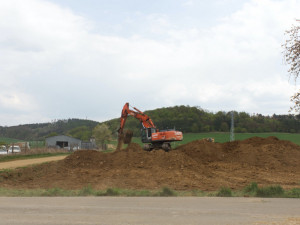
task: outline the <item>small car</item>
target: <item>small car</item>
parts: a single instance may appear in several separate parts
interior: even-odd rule
[[[7,153],[6,146],[2,145],[1,147],[0,145],[0,155],[6,155]]]
[[[10,146],[8,152],[8,154],[17,153],[21,153],[21,151],[20,147],[16,145],[17,146]]]

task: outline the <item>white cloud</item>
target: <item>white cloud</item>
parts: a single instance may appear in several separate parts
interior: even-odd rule
[[[0,105],[5,108],[20,111],[24,111],[26,112],[37,109],[36,108],[36,106],[33,101],[32,98],[25,93],[20,93],[16,88],[12,87],[9,88],[11,89],[5,90],[1,90],[0,93]]]
[[[90,21],[70,10],[44,0],[13,0],[0,2],[0,74],[5,92],[1,91],[0,109],[6,111],[26,108],[31,111],[35,118],[48,119],[76,117],[103,120],[118,116],[124,103],[129,101],[143,110],[173,105],[198,105],[209,110],[237,110],[261,113],[288,113],[292,85],[287,82],[286,69],[282,64],[281,47],[284,31],[292,24],[300,9],[300,1],[290,0],[285,1],[259,0],[248,1],[241,9],[221,20],[219,24],[208,28],[197,27],[191,28],[180,27],[172,23],[167,14],[158,13],[145,16],[146,25],[151,25],[148,30],[136,30],[136,34],[130,37],[118,36],[107,36],[93,30],[93,26],[97,21]],[[26,123],[31,120],[28,111],[19,114],[19,123]],[[2,125],[16,123],[11,119],[7,119]],[[185,1],[189,5],[193,1]],[[18,91],[10,92],[11,88]]]

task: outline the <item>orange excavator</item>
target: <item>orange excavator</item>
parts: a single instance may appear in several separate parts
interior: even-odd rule
[[[134,107],[131,110],[129,107],[129,103],[126,103],[122,110],[120,121],[120,127],[118,131],[119,139],[120,141],[120,137],[124,137],[123,131],[127,117],[130,115],[134,117],[140,121],[143,127],[142,132],[141,139],[144,144],[144,150],[150,151],[153,149],[162,149],[168,152],[171,148],[171,142],[178,141],[182,141],[183,135],[181,131],[177,131],[173,129],[163,130],[159,131],[156,127],[153,122],[149,117],[149,116],[145,114],[141,111]],[[125,143],[130,143],[132,135],[131,131],[125,133]]]

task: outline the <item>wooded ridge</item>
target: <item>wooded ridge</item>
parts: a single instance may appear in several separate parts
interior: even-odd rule
[[[143,112],[149,116],[159,130],[167,129],[171,129],[175,128],[185,133],[214,132],[229,132],[231,123],[231,112],[220,111],[215,113],[206,110],[199,107],[183,106],[168,107]],[[7,127],[0,127],[0,137],[5,137],[23,140],[44,140],[46,137],[60,134],[64,134],[84,140],[88,140],[92,135],[92,131],[99,122],[90,120],[78,119],[67,119],[65,120],[60,120],[50,123],[44,123],[30,124]],[[234,124],[236,133],[250,133],[273,132],[300,133],[300,116],[288,115],[277,115],[267,116],[260,114],[251,114],[244,112],[238,112],[234,111]],[[133,117],[129,116],[126,122],[125,129],[129,129],[133,131],[135,136],[139,136],[141,127],[140,122]],[[119,125],[119,118],[102,122],[109,126],[113,133],[117,132]]]

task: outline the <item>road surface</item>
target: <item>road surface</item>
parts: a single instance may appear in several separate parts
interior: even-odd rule
[[[68,156],[63,155],[65,156],[56,156],[46,157],[30,159],[18,160],[11,161],[5,162],[0,162],[0,170],[3,169],[11,169],[19,167],[30,166],[28,165],[38,164],[46,162],[61,160]]]
[[[263,225],[268,224],[273,225],[300,224],[300,199],[273,199],[251,198],[227,198],[205,197],[98,197],[0,197],[0,224],[19,225],[63,225],[67,224],[78,225],[94,224],[109,225],[172,225],[199,225],[203,224],[224,225],[235,225],[246,224]]]

